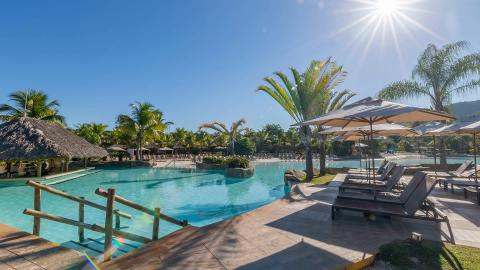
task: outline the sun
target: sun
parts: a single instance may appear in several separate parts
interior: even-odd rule
[[[347,0],[344,10],[338,10],[337,13],[343,22],[347,17],[351,18],[351,22],[334,32],[333,36],[339,35],[345,33],[349,33],[351,37],[349,42],[344,45],[348,47],[363,47],[362,51],[360,55],[360,61],[364,58],[370,48],[374,46],[378,49],[378,45],[385,47],[392,44],[400,60],[402,59],[402,54],[400,45],[406,37],[414,42],[418,43],[415,37],[416,33],[420,31],[426,33],[438,40],[444,41],[445,39],[425,26],[420,22],[422,18],[433,13],[429,10],[425,9],[426,0]]]
[[[377,13],[381,16],[390,16],[396,12],[398,11],[399,5],[398,7],[398,2],[395,0],[378,0],[374,5],[375,8]]]

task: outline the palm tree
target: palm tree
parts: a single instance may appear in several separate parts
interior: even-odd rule
[[[200,124],[199,130],[203,129],[208,128],[216,131],[221,134],[224,134],[227,138],[229,145],[229,153],[233,155],[235,154],[235,146],[234,148],[236,138],[244,129],[240,127],[246,124],[246,120],[242,118],[242,119],[232,123],[232,124],[229,130],[224,123],[217,122],[217,121],[210,123],[205,123],[201,125]]]
[[[9,121],[17,119],[21,117],[28,117],[57,122],[61,124],[65,124],[65,118],[58,113],[59,103],[57,100],[49,101],[48,95],[41,91],[30,89],[25,91],[15,91],[9,95],[9,99],[14,105],[4,104],[0,104],[0,120],[5,121]]]
[[[84,138],[91,143],[99,145],[102,145],[104,137],[106,136],[106,130],[108,126],[104,124],[98,123],[84,123],[76,126],[76,128],[75,133],[80,136]]]
[[[356,95],[348,90],[344,90],[339,92],[335,92],[333,87],[331,88],[329,97],[324,100],[325,101],[323,105],[317,107],[316,115],[322,115],[341,108],[353,97]],[[319,147],[320,161],[319,159],[320,167],[320,175],[326,175],[326,149],[325,144],[327,135],[320,132],[325,128],[319,125],[317,128],[317,135]],[[330,70],[332,72],[339,72],[340,76],[336,79],[341,82],[346,75],[346,72],[341,72],[341,68],[336,67],[333,65]],[[329,74],[327,72],[323,74]]]
[[[462,53],[469,47],[468,42],[463,41],[447,44],[440,48],[430,43],[425,50],[419,57],[416,65],[413,70],[411,79],[392,83],[380,91],[378,95],[382,99],[397,100],[407,98],[413,98],[426,97],[430,99],[432,109],[441,112],[448,112],[452,100],[454,96],[465,94],[477,89],[480,85],[480,80],[478,76],[480,73],[480,53],[466,54]],[[445,165],[446,161],[445,138],[439,138],[440,149],[440,164]]]
[[[293,119],[298,124],[306,120],[317,116],[328,108],[334,94],[334,90],[343,80],[345,76],[341,66],[337,66],[330,58],[324,61],[312,61],[308,69],[303,73],[298,72],[295,68],[290,68],[293,76],[293,82],[282,72],[273,73],[280,79],[280,83],[270,77],[263,78],[269,85],[262,85],[257,88],[257,91],[263,91],[270,95]],[[313,167],[311,143],[312,132],[310,126],[300,126],[300,138],[305,150],[307,180],[313,179]]]
[[[213,136],[210,134],[202,130],[201,130],[194,133],[194,136],[196,143],[200,150],[201,151],[206,148],[210,146],[213,142]]]
[[[159,138],[160,134],[165,130],[166,124],[163,118],[163,113],[148,102],[137,102],[129,105],[132,109],[131,116],[122,114],[117,117],[117,124],[120,131],[126,134],[132,135],[135,139],[137,151],[137,159],[143,160],[143,155],[141,150],[146,140],[152,141]]]
[[[174,132],[171,133],[173,144],[172,146],[175,148],[182,147],[186,147],[188,143],[187,142],[189,134],[189,131],[184,128],[176,128]]]

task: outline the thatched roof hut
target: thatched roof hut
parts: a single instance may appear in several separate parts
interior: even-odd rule
[[[26,161],[41,160],[55,158],[63,158],[67,159],[78,158],[101,158],[107,156],[108,152],[101,147],[92,144],[67,130],[59,124],[47,121],[25,117],[16,120],[4,123],[0,125],[0,161]]]

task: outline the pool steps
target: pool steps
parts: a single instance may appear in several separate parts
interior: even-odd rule
[[[79,251],[86,254],[92,258],[97,258],[103,256],[104,243],[104,239],[103,237],[99,239],[88,238],[83,242],[81,243],[77,241],[70,241],[62,244],[62,246]],[[113,253],[112,258],[115,258],[122,255],[127,253],[139,247],[139,246],[128,243],[122,243],[122,247],[119,247],[114,244],[111,246],[116,246],[115,252]],[[114,243],[119,241],[113,240]]]
[[[49,179],[52,181],[45,181],[41,184],[44,184],[48,186],[63,183],[69,181],[85,176],[97,173],[103,170],[89,170],[84,172],[72,175],[56,177],[57,178],[53,178]],[[57,179],[60,178],[62,179]]]

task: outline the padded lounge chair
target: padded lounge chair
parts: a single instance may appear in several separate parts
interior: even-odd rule
[[[480,187],[480,183],[477,183],[473,180],[469,180],[456,178],[452,178],[450,179],[445,179],[444,178],[443,183],[445,190],[448,190],[448,185],[450,185],[451,194],[452,193],[454,193],[454,188],[455,186],[464,188],[467,187]]]
[[[361,168],[355,168],[353,169],[349,169],[347,173],[350,174],[367,174],[367,173],[372,171],[372,169],[368,168],[369,169]],[[377,174],[381,174],[383,171],[383,170],[388,163],[390,163],[390,162],[384,159],[381,163],[376,171]]]
[[[390,192],[392,191],[386,192],[378,192],[376,195],[376,201],[381,202],[399,204],[405,204],[420,183],[426,180],[427,174],[423,172],[416,172],[414,176],[400,193]],[[355,200],[360,200],[373,201],[375,200],[373,194],[369,193],[359,192],[342,192],[336,197],[339,198]]]
[[[379,183],[375,182],[375,186],[372,184],[370,184],[366,181],[362,183],[358,182],[358,183],[345,182],[338,187],[340,192],[347,190],[366,191],[373,191],[374,187],[376,191],[391,191],[398,183],[405,172],[406,168],[402,166],[397,166],[392,170],[392,174],[385,183]]]
[[[480,175],[480,165],[477,165],[476,168],[470,169],[472,170],[467,170],[462,173],[461,176],[455,177],[437,177],[437,178],[445,190],[448,190],[448,186],[450,185],[451,192],[454,193],[454,186],[464,187],[473,186],[471,187],[475,187],[478,185],[474,183],[475,172],[476,170],[479,177]]]
[[[376,181],[386,181],[388,176],[396,165],[395,163],[391,162],[389,162],[385,167],[381,175],[377,176],[379,175],[376,176]],[[351,182],[356,182],[359,180],[361,180],[369,178],[369,175],[372,179],[373,178],[373,174],[367,175],[369,174],[348,174],[346,179],[345,180],[346,183]]]
[[[371,214],[380,216],[395,217],[419,219],[440,222],[446,222],[450,235],[450,240],[454,243],[453,234],[447,216],[434,206],[435,205],[426,199],[437,183],[437,180],[427,176],[425,181],[419,184],[404,204],[396,204],[374,201],[363,201],[340,198],[337,198],[331,209],[331,217],[333,221],[337,212],[341,210],[345,210],[362,212],[366,214]],[[425,214],[422,215],[416,214],[419,210]]]

